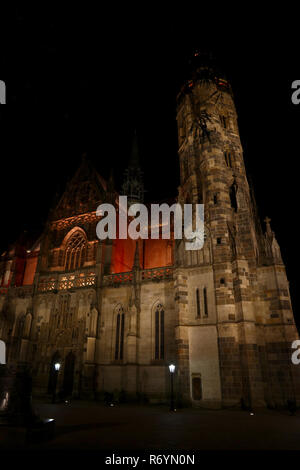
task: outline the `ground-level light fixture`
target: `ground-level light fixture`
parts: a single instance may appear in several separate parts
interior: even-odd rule
[[[174,374],[176,367],[172,362],[169,366],[170,375],[171,379],[171,398],[170,411],[176,411],[174,405]]]
[[[58,376],[61,365],[59,362],[55,362],[57,363],[54,363],[54,372],[55,370],[54,377],[53,390],[52,403],[55,403],[56,399],[56,392]]]

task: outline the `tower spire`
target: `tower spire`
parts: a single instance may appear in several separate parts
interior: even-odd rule
[[[140,166],[139,152],[137,134],[136,130],[135,128],[132,144],[131,153],[129,163],[129,167],[134,168],[139,168]]]
[[[122,187],[122,194],[127,196],[129,205],[136,203],[142,203],[144,198],[144,192],[143,173],[140,166],[139,151],[137,134],[135,129],[132,143],[132,147],[128,167],[125,171],[124,175],[124,179]]]
[[[272,234],[271,226],[270,224],[271,220],[267,215],[264,220],[264,221],[266,225],[266,231],[268,234]]]

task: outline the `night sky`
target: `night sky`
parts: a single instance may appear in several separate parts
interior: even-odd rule
[[[165,11],[158,9],[111,6],[111,11],[93,10],[81,5],[70,10],[64,8],[23,6],[14,10],[0,77],[7,85],[7,106],[0,109],[1,137],[1,181],[0,190],[2,213],[0,248],[4,251],[8,243],[12,242],[25,230],[39,234],[57,192],[62,193],[66,181],[71,178],[80,162],[82,153],[86,152],[100,174],[107,179],[112,167],[118,189],[129,158],[132,137],[135,127],[138,133],[142,168],[145,174],[146,199],[156,201],[176,196],[179,182],[179,168],[177,151],[176,96],[184,79],[188,77],[188,60],[195,49],[212,51],[226,72],[232,84],[238,115],[246,168],[252,179],[261,219],[268,215],[279,242],[290,282],[294,311],[299,324],[297,284],[298,278],[298,231],[297,227],[298,177],[300,107],[291,103],[291,82],[300,78],[297,44],[297,15],[292,12],[267,12],[242,10],[235,18],[229,10],[224,12],[215,5],[209,12],[190,3]]]

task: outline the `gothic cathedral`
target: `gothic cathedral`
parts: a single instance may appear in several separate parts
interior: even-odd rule
[[[265,233],[261,228],[252,191],[247,180],[232,90],[227,80],[208,65],[198,63],[177,97],[177,112],[180,171],[179,203],[203,203],[205,212],[205,244],[200,251],[186,251],[183,240],[166,239],[112,240],[100,241],[96,235],[96,207],[105,201],[117,205],[118,196],[112,177],[106,182],[85,157],[55,208],[51,211],[42,236],[31,245],[22,240],[7,249],[0,258],[0,338],[7,343],[7,364],[12,365],[23,364],[30,368],[35,394],[44,395],[51,392],[55,361],[62,363],[57,386],[63,396],[103,399],[106,392],[152,402],[167,402],[170,394],[170,379],[168,365],[172,362],[176,365],[174,388],[178,403],[207,407],[235,406],[277,406],[294,399],[300,404],[299,368],[291,362],[291,343],[298,338],[291,305],[288,282],[278,243],[267,217]],[[132,155],[121,192],[133,201],[143,201],[143,186],[135,136]]]

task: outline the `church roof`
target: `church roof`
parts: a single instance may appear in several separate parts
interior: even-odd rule
[[[81,163],[78,169],[71,180],[68,184],[57,206],[54,210],[51,218],[55,220],[62,218],[69,217],[82,213],[95,211],[98,205],[105,199],[107,188],[107,184],[103,177],[99,174],[92,164],[84,154]]]

